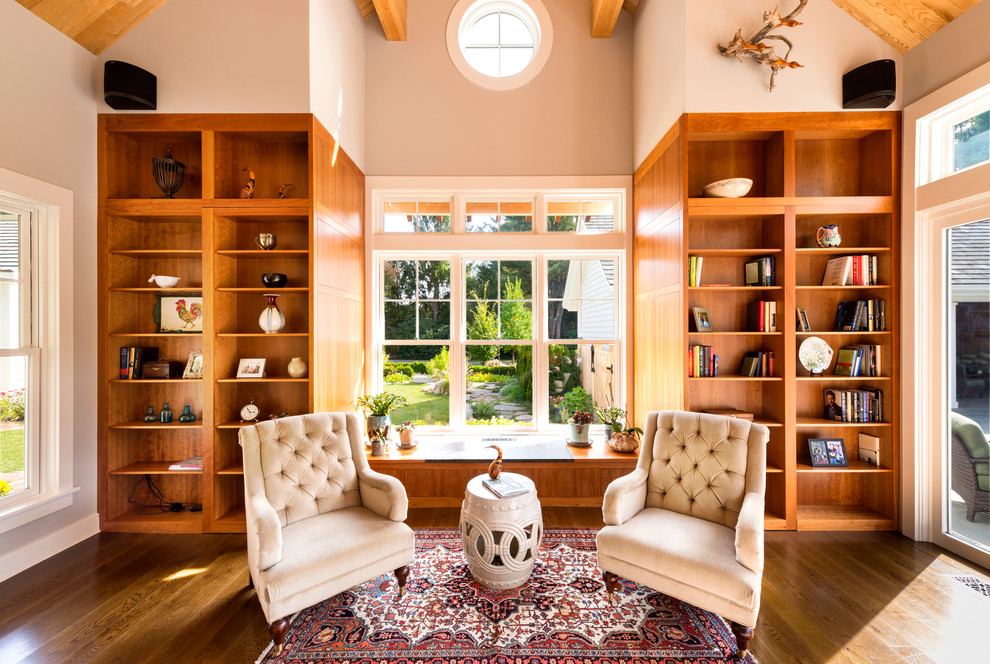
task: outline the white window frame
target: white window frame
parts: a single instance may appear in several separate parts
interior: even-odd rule
[[[533,286],[534,340],[493,340],[496,345],[533,345],[533,376],[547,376],[549,345],[571,345],[616,344],[618,357],[623,358],[615,378],[617,403],[626,403],[626,308],[628,269],[628,250],[626,232],[626,188],[600,187],[573,189],[457,189],[451,190],[374,188],[374,182],[370,185],[367,241],[368,263],[368,347],[366,382],[368,392],[381,392],[385,387],[382,377],[382,346],[384,335],[384,303],[381,296],[384,262],[388,260],[451,260],[451,340],[428,340],[428,345],[450,345],[450,376],[463,376],[465,371],[466,321],[467,305],[463,282],[464,261],[486,259],[534,261]],[[614,339],[548,339],[546,263],[550,260],[591,259],[615,259],[614,308]],[[451,234],[383,233],[383,210],[386,201],[437,200],[453,199]],[[612,200],[615,219],[615,230],[604,233],[548,233],[547,228],[547,202],[552,200]],[[529,232],[465,233],[466,202],[479,201],[534,201],[533,230]],[[497,432],[542,433],[561,430],[563,425],[549,424],[549,382],[534,379],[533,426],[497,426]],[[436,427],[436,431],[470,432],[481,433],[494,427],[465,425],[465,385],[463,379],[451,380],[449,427]]]
[[[0,167],[0,207],[13,207],[28,211],[32,217],[32,238],[35,248],[32,264],[34,278],[32,286],[35,290],[34,334],[28,390],[33,393],[26,407],[35,409],[29,427],[36,427],[36,431],[26,432],[26,439],[33,436],[38,442],[31,454],[34,460],[31,472],[37,474],[34,490],[0,500],[0,534],[72,505],[78,487],[73,486],[72,367],[72,240],[72,223],[73,195],[71,191]],[[23,349],[1,354],[24,354]]]
[[[921,186],[990,163],[986,161],[975,164],[959,171],[953,171],[954,142],[953,129],[955,125],[977,115],[990,110],[990,84],[970,93],[918,120],[916,142],[919,147],[916,176],[916,186]]]

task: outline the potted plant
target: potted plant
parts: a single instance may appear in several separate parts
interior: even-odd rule
[[[606,407],[600,407],[596,409],[596,414],[603,425],[606,440],[610,440],[613,434],[622,431],[622,426],[627,414],[624,409],[614,406],[608,406]]]
[[[576,387],[564,394],[560,404],[561,422],[568,421],[570,416],[580,411],[594,413],[596,409],[596,404],[591,394],[582,387]]]
[[[390,419],[389,414],[393,410],[406,406],[408,402],[403,396],[386,392],[373,395],[365,394],[355,399],[355,405],[365,411],[367,422],[367,430],[370,441],[381,435],[386,441],[390,432]]]
[[[407,449],[415,447],[415,441],[413,440],[413,436],[416,425],[410,421],[406,421],[396,426],[400,438],[399,447]]]
[[[642,429],[635,427],[630,427],[620,431],[614,432],[608,443],[610,448],[614,451],[622,453],[632,453],[636,451],[640,443],[639,436],[643,433]]]
[[[592,413],[587,411],[577,411],[571,417],[569,421],[570,431],[570,439],[568,442],[577,446],[587,446],[590,444],[588,438],[590,425],[593,419]]]

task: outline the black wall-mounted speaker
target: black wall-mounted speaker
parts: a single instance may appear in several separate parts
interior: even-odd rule
[[[104,100],[112,108],[120,110],[155,110],[157,106],[157,80],[156,76],[141,68],[125,62],[109,60],[105,63],[104,72]]]
[[[890,58],[867,63],[844,74],[842,79],[843,97],[843,109],[887,108],[895,99],[896,78],[895,65]]]

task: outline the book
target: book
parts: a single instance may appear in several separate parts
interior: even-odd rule
[[[744,284],[747,286],[755,286],[760,285],[760,265],[758,260],[750,261],[744,264]]]
[[[747,303],[747,330],[754,332],[762,332],[766,331],[765,326],[765,304],[763,300]]]
[[[876,465],[879,466],[879,450],[871,450],[860,447],[858,452],[858,456],[860,460],[872,465]]]
[[[512,477],[508,477],[505,475],[501,475],[495,479],[487,477],[481,481],[492,493],[501,498],[524,494],[528,492],[529,488],[521,482]]]
[[[195,456],[187,459],[170,464],[169,469],[171,471],[179,471],[183,470],[194,471],[203,471],[203,456]]]
[[[119,363],[119,378],[124,379],[128,379],[129,357],[129,347],[121,347],[119,355],[120,358]]]
[[[841,347],[836,354],[836,360],[833,375],[850,376],[854,376],[854,364],[856,360],[857,353],[857,349],[853,347]]]
[[[749,377],[756,377],[759,370],[760,364],[760,353],[750,351],[743,358],[740,370],[740,376]]]
[[[121,379],[131,380],[141,378],[143,364],[146,362],[157,361],[159,354],[159,347],[120,347],[120,358],[119,375]]]
[[[880,449],[880,441],[879,437],[869,434],[863,433],[859,433],[858,438],[859,447],[875,451]]]
[[[839,286],[848,285],[853,261],[851,256],[830,258],[826,265],[821,285],[826,286],[838,285]]]

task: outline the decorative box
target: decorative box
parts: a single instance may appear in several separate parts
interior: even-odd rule
[[[145,379],[162,378],[160,379],[181,378],[184,366],[182,362],[176,361],[157,361],[153,362],[145,362],[142,366],[141,378]]]

